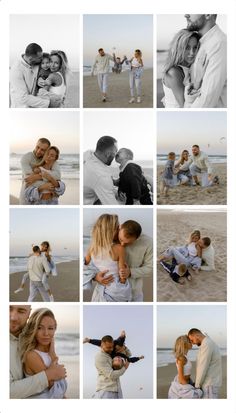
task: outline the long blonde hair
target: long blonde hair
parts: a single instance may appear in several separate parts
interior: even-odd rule
[[[90,255],[99,256],[97,255],[109,256],[112,250],[112,246],[119,227],[119,221],[117,215],[103,214],[97,220],[93,227],[92,232],[92,239],[91,244],[89,249]]]
[[[174,350],[175,357],[177,360],[181,357],[186,357],[186,354],[188,349],[187,345],[189,344],[189,340],[187,335],[182,335],[177,338],[175,343]]]
[[[56,56],[59,58],[60,62],[60,67],[59,71],[60,71],[64,79],[65,84],[67,84],[67,77],[69,72],[68,61],[67,57],[65,52],[61,50],[52,50],[50,53],[50,57],[52,56]]]
[[[192,239],[195,235],[196,236],[200,239],[201,238],[201,234],[199,230],[195,230],[191,233],[190,234],[189,239],[189,243],[193,242]]]
[[[191,37],[195,37],[199,42],[199,36],[197,32],[193,32],[186,29],[180,29],[182,30],[178,31],[172,40],[170,44],[170,48],[169,49],[168,54],[164,67],[164,74],[168,72],[170,68],[183,64],[184,62],[186,47],[188,46],[189,40]]]
[[[43,318],[43,317],[47,316],[53,319],[55,323],[55,330],[57,326],[57,323],[55,317],[53,313],[50,309],[46,308],[41,308],[36,310],[35,310],[30,317],[21,337],[20,343],[21,347],[20,348],[20,353],[22,362],[24,364],[27,353],[36,348],[37,344],[36,335],[39,326]]]

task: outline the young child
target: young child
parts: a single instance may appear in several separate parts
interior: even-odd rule
[[[135,90],[136,88],[137,102],[137,103],[141,103],[141,98],[142,80],[141,80],[143,72],[143,66],[142,54],[141,50],[137,49],[136,49],[134,53],[134,55],[130,60],[126,59],[126,64],[130,64],[129,81],[130,91],[131,97],[129,101],[129,103],[134,103],[135,101]]]
[[[118,74],[120,74],[122,70],[122,66],[125,61],[126,61],[127,57],[125,56],[124,56],[122,61],[120,57],[116,57],[114,52],[113,54],[114,66],[112,68],[112,72]]]
[[[137,357],[131,357],[131,353],[130,351],[125,344],[126,334],[124,330],[123,330],[118,338],[114,340],[114,348],[111,354],[110,353],[112,360],[112,366],[114,370],[118,370],[122,368],[124,364],[125,360],[131,363],[134,363],[142,359],[144,359],[144,355]],[[101,340],[97,339],[91,339],[86,337],[83,341],[83,344],[88,343],[95,345],[99,347],[101,346]]]
[[[177,283],[184,284],[184,278],[186,278],[190,281],[192,278],[192,277],[185,264],[177,264],[177,260],[173,259],[171,264],[168,263],[163,260],[159,261],[160,265],[168,272],[172,280]]]
[[[175,175],[177,174],[178,170],[174,168],[174,164],[175,162],[176,156],[174,152],[169,152],[168,155],[168,159],[165,165],[165,168],[161,175],[160,187],[160,191],[161,195],[166,196],[164,197],[168,196],[169,188],[174,186],[175,185],[174,176]]]
[[[119,277],[119,270],[124,269],[125,265],[125,249],[120,244],[116,242],[119,226],[118,217],[117,215],[103,214],[97,220],[93,227],[91,244],[85,258],[85,264],[88,265],[91,260],[96,267],[101,271],[107,271],[106,276],[112,275],[114,279],[110,284],[103,287],[104,289],[103,294],[105,301],[122,301],[124,302],[131,301],[131,287],[129,281],[124,277]]]
[[[43,55],[39,70],[37,80],[37,85],[39,88],[42,87],[39,83],[40,83],[39,79],[44,80],[46,80],[51,73],[50,66],[50,55],[47,53],[43,53]]]

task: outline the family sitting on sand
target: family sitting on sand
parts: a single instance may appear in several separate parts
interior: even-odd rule
[[[163,85],[164,97],[161,101],[166,108],[175,107],[180,108],[184,107],[197,108],[206,107],[210,108],[219,107],[227,107],[227,43],[226,36],[216,23],[217,14],[206,14],[202,15],[194,14],[186,14],[187,28],[179,31],[174,37],[171,43],[167,59],[165,63],[163,74]]]
[[[131,353],[125,344],[126,334],[124,330],[122,330],[120,336],[115,340],[109,335],[104,336],[101,340],[95,339],[91,339],[86,337],[83,341],[83,343],[89,343],[100,347],[100,352],[96,354],[95,363],[98,375],[96,391],[92,398],[101,399],[119,399],[123,398],[119,377],[125,373],[130,363],[135,363],[144,358],[144,356],[135,357],[131,357]]]
[[[23,155],[21,159],[22,179],[22,184],[19,201],[19,205],[57,205],[59,196],[63,195],[66,188],[64,182],[61,181],[61,173],[58,161],[60,153],[58,148],[55,146],[51,146],[50,141],[46,138],[40,138],[37,142],[34,150]]]
[[[217,399],[219,396],[219,391],[222,384],[222,370],[220,350],[219,348],[210,337],[196,328],[192,328],[187,335],[183,335],[177,338],[175,343],[174,352],[176,360],[177,374],[171,384],[168,394],[168,399]],[[187,355],[188,351],[192,348],[192,345],[197,345],[199,348],[197,355],[196,366],[196,375],[195,382],[193,382],[191,376],[192,364]]]
[[[184,282],[183,276],[190,280],[192,277],[189,271],[190,269],[197,273],[201,270],[204,271],[211,271],[215,270],[215,253],[209,237],[201,237],[201,234],[199,230],[194,230],[190,235],[189,241],[186,245],[179,247],[170,247],[161,254],[158,259],[158,263],[169,273],[173,281],[183,284]],[[169,265],[166,261],[170,261],[171,260],[173,265]]]
[[[115,205],[119,204],[132,205],[152,205],[152,181],[151,177],[145,176],[141,167],[133,161],[134,154],[129,148],[122,148],[118,151],[116,139],[110,136],[102,136],[97,142],[95,151],[88,150],[84,154],[83,164],[84,186],[83,190],[84,194],[84,205],[96,205],[100,204],[107,205]],[[113,177],[114,171],[111,166],[111,164],[114,158],[119,165],[119,178]]]
[[[134,55],[130,60],[125,55],[121,61],[120,57],[115,56],[115,54],[112,55],[105,53],[103,48],[98,48],[98,54],[95,59],[92,69],[91,75],[93,76],[96,69],[99,89],[102,95],[102,102],[106,102],[108,98],[107,96],[108,86],[108,77],[110,69],[110,61],[114,62],[114,66],[112,69],[113,72],[117,74],[121,73],[122,69],[123,62],[129,66],[129,76],[130,98],[129,103],[135,103],[135,93],[137,98],[137,103],[141,103],[142,83],[143,66],[142,54],[141,50],[137,49],[135,50]]]
[[[39,399],[59,399],[66,398],[65,394],[67,389],[66,374],[66,370],[63,365],[59,364],[54,345],[54,335],[57,327],[57,323],[53,312],[47,308],[36,309],[30,316],[31,309],[31,305],[11,305],[10,310],[10,399],[24,399],[28,398]]]
[[[180,158],[176,161],[176,155],[173,151],[168,154],[168,160],[165,165],[164,171],[162,171],[160,181],[160,192],[162,196],[168,196],[169,188],[172,188],[178,185],[186,185],[207,187],[219,184],[219,180],[218,176],[213,176],[212,174],[213,170],[207,154],[200,150],[199,145],[192,145],[192,156],[189,157],[189,153],[186,149],[182,151]]]
[[[45,241],[41,243],[40,247],[35,244],[32,248],[32,252],[28,258],[27,271],[23,276],[20,287],[15,291],[15,295],[23,291],[27,280],[31,281],[30,282],[30,291],[29,296],[27,301],[30,302],[34,301],[38,293],[39,293],[43,300],[44,301],[55,301],[51,291],[48,281],[49,275],[56,276],[58,275],[57,271],[56,266],[50,253],[51,249],[50,245],[48,241]]]
[[[60,50],[53,50],[50,54],[46,53],[43,53],[42,47],[35,43],[31,43],[26,48],[25,52],[17,62],[15,62],[11,68],[10,77],[10,93],[11,107],[16,108],[34,108],[63,107],[66,94],[69,69],[68,68],[68,61],[65,52]]]
[[[93,227],[91,243],[86,255],[84,262],[84,289],[92,289],[94,282],[95,286],[91,301],[108,302],[116,302],[143,301],[143,278],[152,276],[153,266],[153,259],[152,242],[150,238],[142,233],[141,225],[137,221],[129,220],[119,225],[118,215],[102,214],[97,220]]]

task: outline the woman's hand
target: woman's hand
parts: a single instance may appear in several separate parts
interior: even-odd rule
[[[52,191],[53,193],[55,188],[52,183],[48,182],[43,184],[38,188],[38,189],[39,192],[43,192],[45,190]]]

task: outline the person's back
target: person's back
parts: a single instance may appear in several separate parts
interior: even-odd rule
[[[100,351],[96,354],[95,359],[95,365],[97,369],[98,375],[97,380],[96,391],[105,390],[105,391],[118,392],[119,390],[119,378],[125,371],[125,367],[123,367],[119,370],[113,370],[112,365],[112,359],[110,355],[102,351]]]
[[[29,276],[31,281],[42,281],[42,277],[44,272],[50,272],[50,269],[47,263],[47,261],[45,257],[40,255],[33,255],[29,257],[28,262],[28,266]]]
[[[205,270],[208,271],[215,270],[215,253],[214,248],[211,243],[207,248],[203,248],[202,251],[202,263],[201,270]]]
[[[140,202],[140,204],[148,204],[148,205],[152,204],[151,198],[147,182],[144,175],[141,167],[137,164],[130,160],[126,165],[124,169],[120,172],[119,177],[120,177],[119,182],[118,193],[121,192],[125,193],[126,197],[126,205],[133,205],[135,200]]]

